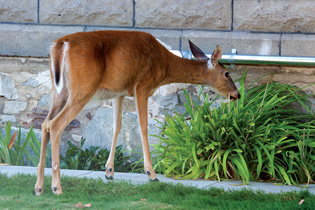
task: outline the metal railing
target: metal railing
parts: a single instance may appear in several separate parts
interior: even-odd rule
[[[239,65],[263,65],[286,66],[292,66],[311,67],[315,67],[315,57],[290,56],[279,56],[257,55],[243,55],[235,54],[236,50],[233,50],[234,53],[228,54],[223,54],[221,59],[220,62],[224,64]],[[169,51],[176,55],[184,58],[189,59],[193,58],[192,52],[188,51],[171,50]],[[211,55],[212,54],[206,54],[210,59]]]

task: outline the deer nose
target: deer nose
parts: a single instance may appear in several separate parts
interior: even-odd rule
[[[236,92],[230,93],[230,100],[236,100],[241,98],[241,96],[239,92],[237,90]]]

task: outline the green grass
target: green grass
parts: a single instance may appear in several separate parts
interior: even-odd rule
[[[91,203],[93,207],[85,209],[234,209],[232,210],[243,209],[314,209],[315,203],[315,196],[306,191],[298,193],[293,192],[274,194],[268,194],[261,192],[254,192],[250,190],[232,191],[225,192],[224,190],[214,188],[207,190],[198,189],[181,185],[174,185],[162,183],[152,183],[140,185],[134,185],[124,182],[111,182],[105,183],[100,179],[75,178],[65,177],[61,178],[64,193],[59,196],[54,195],[50,189],[51,177],[45,177],[45,190],[42,196],[38,197],[34,195],[33,188],[37,177],[28,175],[16,175],[9,178],[6,175],[0,174],[0,209],[78,209],[73,207],[80,202],[83,204]],[[306,199],[302,205],[297,204],[302,199]],[[146,201],[140,200],[145,198]]]

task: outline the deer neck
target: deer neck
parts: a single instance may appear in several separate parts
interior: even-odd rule
[[[181,83],[202,84],[206,84],[206,83],[212,76],[212,71],[210,71],[207,67],[207,60],[191,60],[185,59],[175,56],[173,56],[173,60],[170,64],[168,69],[168,73],[169,75],[167,83]]]

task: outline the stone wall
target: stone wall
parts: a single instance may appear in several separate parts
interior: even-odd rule
[[[181,0],[127,0],[123,1],[103,0],[88,1],[70,0],[56,0],[52,1],[36,0],[0,0],[0,56],[0,113],[0,120],[3,124],[10,120],[16,127],[19,123],[24,127],[30,127],[33,123],[35,128],[39,129],[49,109],[50,97],[50,84],[48,59],[50,42],[64,35],[76,32],[113,29],[118,30],[139,30],[151,33],[169,49],[188,51],[188,38],[207,53],[211,53],[217,44],[221,45],[225,54],[230,53],[232,49],[236,49],[238,54],[301,56],[315,56],[315,1],[309,0],[288,0],[284,1],[262,0],[197,0],[193,1]],[[112,136],[112,117],[111,100],[92,102],[72,121],[63,134],[61,151],[65,152],[64,141],[69,140],[80,142],[82,137],[87,138],[86,146],[97,145],[109,148]],[[165,111],[173,113],[173,107],[180,112],[184,111],[183,104],[185,100],[182,89],[187,87],[195,99],[200,91],[196,86],[176,84],[161,87],[150,99],[149,116],[149,134],[158,134],[156,118],[163,123]],[[308,84],[315,83],[315,68],[309,68],[250,66],[248,70],[248,82],[253,81],[261,75],[272,72],[280,72],[263,80],[278,81],[302,86]],[[119,137],[118,144],[124,144],[126,150],[131,150],[141,145],[133,98],[126,98],[124,104],[124,116],[122,132]],[[232,73],[233,78],[239,78],[245,66],[237,66]],[[150,143],[156,143],[158,139],[150,136]],[[311,91],[315,95],[315,87],[310,87],[305,91]],[[315,106],[314,98],[310,98],[311,103]],[[205,91],[213,95],[207,88]]]

